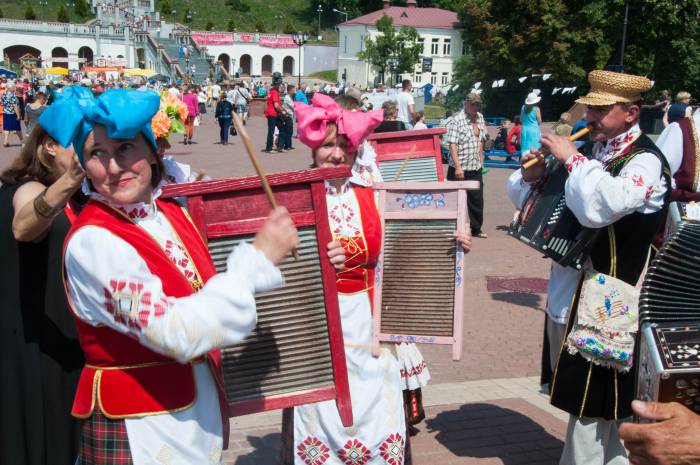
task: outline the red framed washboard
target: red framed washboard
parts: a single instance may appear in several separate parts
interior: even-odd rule
[[[465,254],[455,241],[453,233],[458,230],[468,231],[467,200],[467,189],[478,189],[478,182],[471,181],[456,182],[412,182],[374,183],[373,188],[379,193],[378,205],[382,226],[382,246],[376,269],[373,302],[373,354],[378,355],[381,341],[444,344],[452,346],[454,361],[461,358],[463,318]]]
[[[441,146],[441,136],[446,133],[446,129],[441,127],[421,130],[412,130],[369,134],[367,139],[374,149],[377,156],[377,163],[383,178],[384,182],[405,181],[445,181],[442,163]]]
[[[285,279],[285,287],[256,296],[258,323],[252,334],[242,343],[223,349],[223,371],[230,416],[234,416],[335,399],[343,425],[351,426],[353,422],[334,270],[326,255],[327,245],[332,239],[328,224],[324,180],[349,176],[349,168],[340,167],[268,175],[268,179],[279,205],[286,207],[299,231],[299,262],[289,256],[280,266]],[[185,198],[191,218],[202,233],[218,271],[224,271],[229,252],[239,241],[251,239],[267,218],[271,208],[257,176],[237,179],[225,179],[166,186],[162,197]]]

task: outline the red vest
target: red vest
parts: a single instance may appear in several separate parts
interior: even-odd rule
[[[697,145],[700,134],[694,126],[692,116],[689,118],[682,118],[678,123],[682,132],[683,146],[683,155],[681,165],[674,176],[676,183],[676,188],[672,190],[671,200],[685,202],[696,201],[700,201],[700,194],[697,190],[698,177],[700,176],[697,167],[697,158],[700,154],[698,152],[700,149]]]
[[[195,382],[192,363],[182,364],[173,359],[150,350],[131,337],[103,325],[92,326],[74,315],[81,345],[85,355],[86,365],[81,375],[72,410],[73,415],[80,418],[89,418],[96,406],[107,418],[125,418],[181,411],[190,407],[196,400]],[[161,280],[165,295],[176,298],[184,297],[194,293],[199,284],[190,282],[165,254],[157,242],[143,229],[139,227],[121,212],[100,202],[92,201],[84,208],[64,241],[66,246],[74,233],[84,226],[97,226],[105,229],[131,245],[146,263],[150,271]],[[174,202],[156,200],[157,206],[166,217],[186,248],[203,284],[217,272],[198,232],[180,206]],[[216,350],[209,353],[207,358],[219,388],[220,403],[225,404],[220,366],[221,354]],[[133,287],[138,293],[138,283],[114,282],[116,288]],[[132,300],[135,305],[144,305],[143,296]],[[227,432],[228,421],[224,421],[224,432]]]
[[[365,187],[352,186],[359,205],[362,228],[362,235],[349,238],[340,238],[339,241],[345,250],[346,258],[345,269],[336,273],[336,279],[338,294],[351,294],[369,290],[371,296],[374,284],[374,270],[379,254],[381,246],[381,224],[374,197],[374,192],[371,188]]]

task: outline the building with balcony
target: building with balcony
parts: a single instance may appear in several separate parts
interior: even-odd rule
[[[397,76],[395,80],[410,79],[415,83],[430,83],[437,87],[450,85],[452,77],[454,63],[465,51],[461,35],[459,20],[455,12],[437,8],[418,8],[415,0],[407,0],[407,7],[389,6],[389,0],[385,0],[383,9],[349,20],[339,25],[338,69],[339,80],[344,76],[345,83],[371,87],[387,82],[389,77],[381,75],[380,71],[369,64],[357,58],[357,54],[363,50],[366,37],[375,37],[379,34],[375,23],[385,15],[393,18],[393,24],[397,29],[403,26],[416,28],[423,48],[421,59],[412,72]]]

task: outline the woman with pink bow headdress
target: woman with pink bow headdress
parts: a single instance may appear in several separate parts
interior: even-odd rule
[[[381,224],[374,193],[358,174],[358,157],[372,156],[363,140],[383,121],[382,111],[365,112],[346,110],[328,96],[316,93],[311,105],[295,102],[295,113],[298,123],[298,139],[312,149],[313,165],[317,167],[336,167],[344,164],[353,167],[352,178],[326,181],[326,198],[330,225],[334,241],[328,245],[330,259],[336,269],[337,285],[354,422],[352,427],[345,428],[341,423],[335,402],[331,401],[299,406],[284,411],[280,465],[361,464],[366,465],[409,464],[402,381],[399,363],[392,349],[383,346],[379,357],[373,357],[371,351],[372,329],[372,297],[375,267],[381,245]],[[458,232],[457,237],[467,251],[470,246],[470,236]]]

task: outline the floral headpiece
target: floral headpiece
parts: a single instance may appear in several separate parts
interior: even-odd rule
[[[151,121],[151,126],[156,139],[164,138],[167,139],[171,133],[181,134],[185,132],[184,123],[188,115],[188,110],[186,105],[176,97],[166,91],[161,97],[159,110],[154,116]]]

